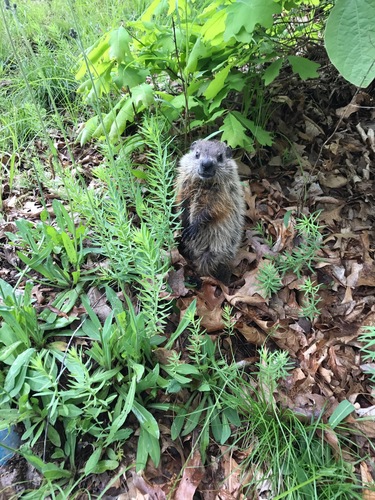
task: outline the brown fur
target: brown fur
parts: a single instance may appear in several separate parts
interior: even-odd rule
[[[182,234],[180,248],[182,254],[192,261],[200,275],[211,275],[228,284],[231,274],[230,265],[236,254],[242,238],[243,222],[245,208],[242,188],[237,170],[237,164],[231,157],[230,149],[224,143],[217,141],[205,141],[201,140],[192,144],[190,151],[181,158],[177,180],[177,200],[182,208]]]

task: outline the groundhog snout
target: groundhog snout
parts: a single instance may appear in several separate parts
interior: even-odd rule
[[[200,176],[204,178],[209,178],[214,176],[215,172],[215,164],[213,160],[209,158],[206,158],[201,160],[198,171]]]

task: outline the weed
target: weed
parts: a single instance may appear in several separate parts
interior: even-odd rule
[[[299,288],[305,294],[303,299],[300,316],[308,318],[312,322],[320,313],[319,307],[317,307],[321,299],[319,296],[319,291],[321,287],[321,284],[314,284],[309,276]]]
[[[280,275],[274,263],[269,261],[265,261],[261,266],[260,264],[257,275],[257,280],[259,284],[259,288],[266,299],[270,298],[273,294],[278,292],[282,288],[282,284]]]

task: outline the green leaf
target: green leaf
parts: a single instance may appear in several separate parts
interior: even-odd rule
[[[217,73],[216,74],[213,80],[211,81],[203,95],[208,99],[212,99],[213,98],[221,91],[224,86],[225,81],[228,75],[231,68],[231,66],[227,66],[221,70]]]
[[[140,104],[146,107],[151,106],[154,102],[154,97],[152,87],[146,83],[144,83],[132,89],[132,101],[138,108]]]
[[[201,419],[202,415],[202,414],[205,410],[205,404],[206,400],[204,396],[203,398],[199,405],[193,410],[192,410],[187,414],[186,419],[186,423],[184,427],[183,431],[180,436],[185,436],[189,434],[197,427]]]
[[[113,30],[110,36],[109,42],[110,48],[109,54],[110,58],[116,59],[119,64],[128,57],[128,59],[131,58],[131,54],[129,46],[130,40],[131,42],[131,37],[124,27],[121,26],[117,29]]]
[[[66,232],[63,232],[61,235],[64,247],[68,256],[69,262],[74,265],[77,265],[78,261],[78,257],[75,246],[74,246],[73,242]]]
[[[8,365],[7,360],[20,345],[24,345],[25,344],[21,341],[16,341],[18,342],[13,343],[10,345],[5,347],[0,350],[0,361],[6,363]]]
[[[149,74],[149,71],[146,69],[129,67],[123,65],[118,68],[118,76],[114,78],[114,82],[117,86],[119,88],[125,87],[130,89],[145,82],[146,78]]]
[[[273,82],[278,76],[283,63],[283,59],[278,59],[270,64],[266,69],[263,74],[262,79],[263,77],[266,86]]]
[[[261,145],[266,146],[270,146],[273,144],[272,135],[260,126],[255,124],[253,121],[246,118],[240,113],[236,111],[231,112],[237,119],[240,122],[247,128],[258,141]]]
[[[298,73],[302,80],[306,80],[310,78],[315,78],[319,77],[317,70],[320,66],[320,64],[313,62],[306,58],[298,56],[289,56],[288,59],[292,67],[294,73]]]
[[[240,146],[245,148],[251,144],[249,139],[246,135],[245,128],[237,119],[232,113],[228,113],[223,122],[221,129],[223,132],[222,137],[222,141],[227,142],[229,146],[234,147]]]
[[[251,35],[256,25],[259,24],[266,28],[272,27],[274,15],[281,13],[281,6],[272,0],[247,0],[234,2],[227,9],[228,14],[226,22],[226,29],[224,35],[224,40],[228,41],[233,36],[240,41],[246,41],[243,37],[243,32],[241,37],[241,30]]]
[[[147,461],[148,456],[150,456],[156,466],[158,466],[160,459],[160,448],[159,441],[155,437],[150,435],[144,428],[141,428],[139,437],[138,441],[136,461],[136,471],[138,472],[142,470],[146,467]]]
[[[131,98],[127,98],[123,104],[118,114],[111,127],[109,134],[109,138],[114,142],[119,139],[119,138],[124,131],[128,122],[134,122],[134,114],[133,103]]]
[[[87,462],[86,463],[84,470],[86,476],[93,472],[94,472],[95,469],[98,463],[102,453],[102,448],[100,445],[90,456]]]
[[[219,9],[215,8],[215,11],[209,18],[202,27],[201,32],[204,40],[211,43],[211,45],[216,46],[222,43],[223,39],[223,34],[225,30],[225,22],[227,17],[227,13],[226,9]]]
[[[151,413],[138,403],[135,400],[133,403],[132,411],[138,420],[142,428],[144,428],[149,434],[153,436],[159,440],[160,434],[159,428],[157,422]]]
[[[375,9],[375,2],[371,0],[336,0],[335,4],[329,15],[326,26],[325,35],[325,43],[328,55],[331,61],[345,79],[357,86],[366,87],[372,82],[375,77],[375,42],[374,31]]]
[[[78,140],[81,146],[82,146],[91,139],[93,134],[97,128],[98,126],[99,121],[99,117],[97,115],[92,117],[86,122],[85,126],[82,131],[78,134],[77,138],[77,142]]]
[[[355,410],[355,409],[354,405],[347,400],[342,400],[339,404],[335,409],[331,416],[330,417],[328,422],[333,429],[338,425],[351,413]]]
[[[204,42],[201,37],[198,37],[194,45],[189,54],[187,62],[185,68],[185,75],[195,72],[197,68],[199,59],[205,58],[210,55],[210,51]]]
[[[4,391],[8,393],[12,397],[17,396],[26,378],[26,374],[30,360],[36,351],[34,348],[27,349],[15,359],[7,374],[4,384]]]
[[[61,440],[60,435],[52,425],[48,425],[47,431],[48,437],[51,442],[54,446],[59,447],[61,446]]]
[[[171,428],[171,438],[172,440],[176,440],[180,435],[183,426],[187,415],[187,410],[184,408],[182,408],[174,419]]]
[[[176,340],[183,332],[189,325],[194,317],[196,310],[196,299],[194,299],[189,306],[185,312],[184,316],[180,320],[180,322],[175,332],[171,336],[169,340],[165,345],[165,349],[171,349],[173,345]]]

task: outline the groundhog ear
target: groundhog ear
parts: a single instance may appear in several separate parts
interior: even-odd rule
[[[232,156],[232,151],[231,147],[227,146],[226,147],[226,156],[229,158],[233,157]]]
[[[190,149],[191,150],[193,150],[197,144],[197,141],[195,141],[191,144]]]

